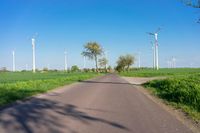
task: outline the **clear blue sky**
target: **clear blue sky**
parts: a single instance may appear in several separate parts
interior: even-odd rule
[[[151,66],[152,64],[151,38],[145,33],[148,31],[154,31],[161,25],[163,28],[159,35],[160,53],[160,64],[162,68],[167,66],[167,60],[173,56],[177,58],[177,66],[181,67],[188,66],[200,67],[200,24],[195,23],[200,13],[198,10],[185,6],[177,0],[0,0],[0,67],[4,66],[11,69],[12,65],[12,57],[11,52],[14,48],[16,52],[16,57],[17,69],[24,69],[27,63],[31,68],[32,50],[30,38],[36,32],[39,34],[37,38],[37,53],[37,67],[42,68],[49,64],[50,68],[64,69],[64,49],[66,48],[68,52],[69,65],[77,64],[81,67],[84,65],[80,54],[83,49],[83,45],[90,41],[96,41],[101,44],[108,53],[110,64],[114,66],[118,56],[126,53],[135,54],[140,51],[141,53],[141,60],[142,66]],[[87,66],[92,68],[94,63],[90,61],[87,61]]]

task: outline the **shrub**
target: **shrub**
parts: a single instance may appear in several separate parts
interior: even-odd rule
[[[71,72],[79,72],[80,70],[78,66],[75,65],[71,67]]]

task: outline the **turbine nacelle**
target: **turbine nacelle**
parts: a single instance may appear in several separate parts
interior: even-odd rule
[[[35,39],[34,38],[30,39],[32,40],[32,46],[35,47]]]
[[[67,55],[67,51],[65,51],[64,54]]]
[[[157,42],[158,38],[158,33],[153,34],[155,35],[155,39]]]
[[[158,38],[158,33],[160,32],[161,28],[158,28],[154,33],[150,32],[147,32],[147,34],[154,36],[156,37],[154,38]]]
[[[156,40],[158,40],[158,33],[154,33],[148,32],[146,33],[148,34],[155,37]]]

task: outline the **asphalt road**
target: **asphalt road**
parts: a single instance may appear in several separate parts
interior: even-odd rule
[[[133,86],[118,76],[111,74],[92,80],[82,82],[72,86],[64,87],[62,89],[40,96],[34,98],[25,102],[18,103],[17,105],[5,108],[0,111],[0,133],[191,133],[191,131],[173,116],[151,100]]]

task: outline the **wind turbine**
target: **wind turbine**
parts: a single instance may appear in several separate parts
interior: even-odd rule
[[[156,32],[153,33],[149,32],[146,33],[152,36],[154,36],[155,40],[155,59],[156,69],[159,70],[159,56],[158,43],[158,34],[161,29],[162,28],[158,28]]]
[[[34,33],[36,34],[31,38],[32,44],[32,59],[33,57],[32,62],[32,68],[34,74],[36,71],[36,61],[35,48],[35,38],[37,37],[38,33]]]
[[[13,49],[12,53],[13,63],[13,72],[17,71],[16,70],[15,59],[15,51]]]
[[[65,65],[64,69],[66,72],[68,67],[67,64],[67,51],[65,49],[64,56],[64,61]]]

